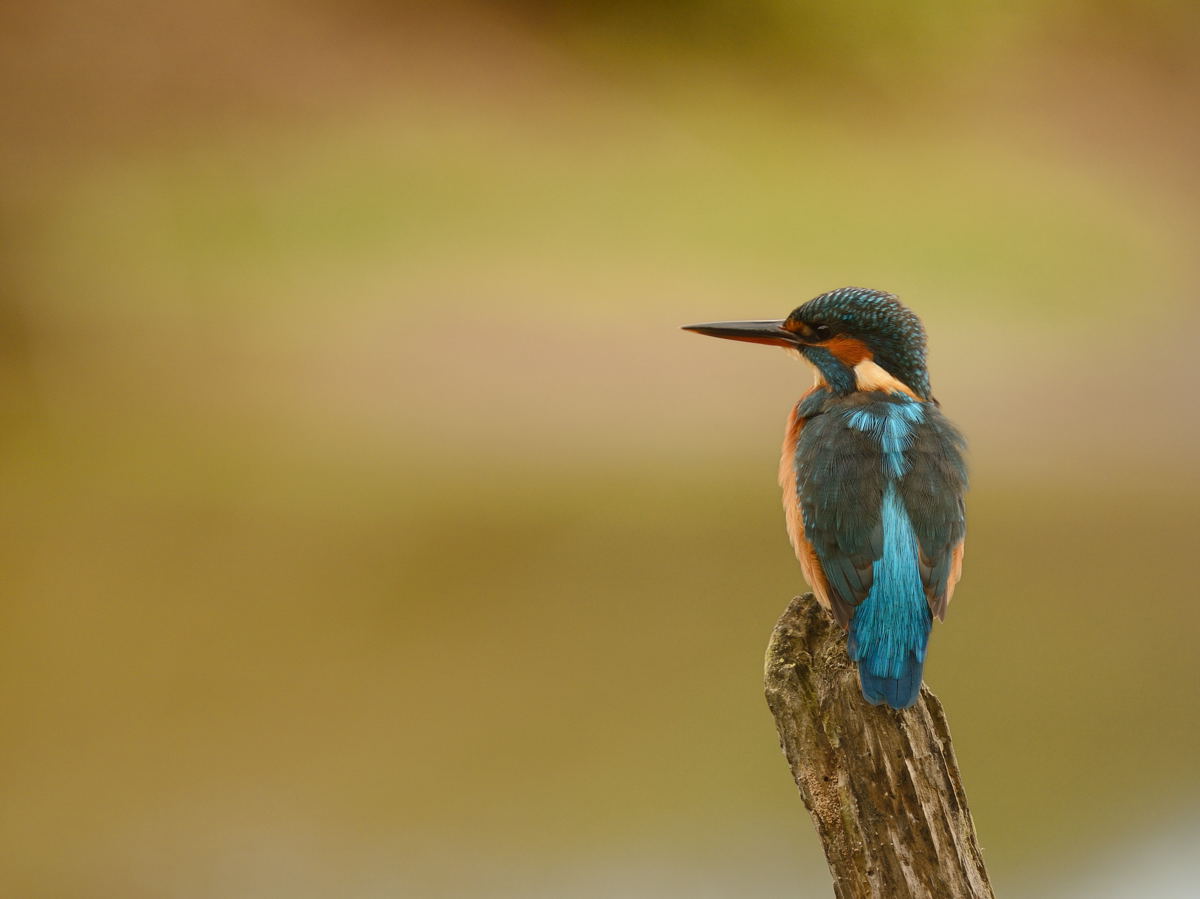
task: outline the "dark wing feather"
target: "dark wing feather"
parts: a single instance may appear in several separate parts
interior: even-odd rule
[[[849,425],[845,413],[873,401],[860,394],[828,400],[819,413],[810,415],[795,445],[797,497],[802,513],[805,539],[810,543],[823,569],[833,613],[845,626],[851,618],[855,607],[869,595],[873,580],[873,564],[882,555],[881,505],[887,480],[878,439]],[[924,420],[914,425],[912,444],[905,454],[909,467],[899,484],[900,494],[912,522],[920,550],[919,567],[932,613],[943,619],[957,573],[965,527],[963,500],[966,484],[962,437],[933,404],[926,404]]]
[[[848,624],[854,609],[869,594],[873,578],[873,564],[882,552],[882,532],[880,516],[884,484],[879,446],[871,436],[846,424],[845,417],[836,411],[842,402],[828,404],[824,413],[810,417],[797,442],[795,460],[798,499],[802,512],[806,539],[811,543],[824,571],[835,616],[844,624]]]
[[[963,457],[964,439],[935,406],[926,406],[925,420],[915,429],[913,443],[906,455],[910,467],[900,483],[900,493],[913,525],[920,549],[920,571],[931,611],[940,619],[944,618],[958,574],[965,532],[965,510],[963,497],[967,486],[967,476]]]

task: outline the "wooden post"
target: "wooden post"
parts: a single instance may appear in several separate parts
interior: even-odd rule
[[[861,695],[854,666],[847,657],[845,634],[808,593],[793,600],[775,627],[766,657],[765,692],[795,781],[822,841],[838,899],[994,899],[964,792],[946,720],[940,702],[925,685],[915,706],[902,711],[869,705]]]

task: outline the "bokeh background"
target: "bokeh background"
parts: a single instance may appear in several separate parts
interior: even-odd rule
[[[771,0],[455,3],[50,0],[0,9],[0,480],[4,597],[0,644],[0,894],[16,897],[625,897],[828,896],[828,876],[760,695],[761,657],[773,621],[803,582],[786,544],[774,475],[784,416],[811,376],[781,353],[681,334],[684,322],[780,316],[819,291],[850,284],[898,291],[927,321],[935,392],[972,441],[967,571],[948,622],[936,630],[927,679],[946,705],[987,860],[1002,896],[1196,896],[1200,741],[1197,303],[1200,227],[1200,8],[1187,0],[782,3]]]

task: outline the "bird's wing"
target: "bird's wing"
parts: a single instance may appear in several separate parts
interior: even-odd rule
[[[798,439],[793,459],[796,505],[802,526],[795,544],[798,556],[809,555],[814,572],[808,579],[816,592],[819,581],[826,594],[827,606],[843,627],[848,627],[854,608],[868,596],[873,580],[873,565],[882,553],[881,507],[885,482],[879,445],[870,435],[849,427],[838,409],[828,409],[809,417]]]
[[[965,510],[963,497],[968,485],[963,455],[964,441],[961,435],[933,406],[927,408],[925,420],[914,432],[912,446],[905,452],[911,467],[900,483],[900,493],[910,517],[920,549],[920,572],[931,610],[938,619],[944,618],[956,585],[961,575],[965,536]]]
[[[874,565],[883,553],[882,504],[889,477],[877,435],[850,425],[845,409],[831,402],[819,413],[808,416],[797,436],[793,458],[795,502],[802,526],[793,542],[808,579],[838,621],[847,627],[856,606],[869,596],[874,578]],[[919,570],[931,611],[942,619],[961,568],[964,523],[962,497],[966,483],[961,453],[962,439],[933,405],[926,405],[923,420],[915,424],[904,455],[908,467],[896,483],[919,544]],[[852,401],[862,408],[862,399]]]
[[[828,390],[815,386],[805,394],[791,411],[785,432],[779,467],[779,481],[782,491],[788,537],[800,563],[804,577],[820,604],[833,614],[838,621],[847,627],[852,608],[830,586],[826,578],[820,556],[806,534],[807,529],[800,495],[800,481],[796,464],[798,447],[808,422],[814,417],[818,419],[828,397]]]

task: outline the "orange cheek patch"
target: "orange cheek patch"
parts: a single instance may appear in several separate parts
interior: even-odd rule
[[[819,345],[823,346],[841,362],[851,368],[865,360],[873,358],[873,352],[860,340],[848,337],[836,337]]]

